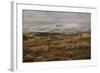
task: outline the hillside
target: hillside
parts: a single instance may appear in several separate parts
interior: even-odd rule
[[[91,34],[87,32],[78,33],[74,34],[70,34],[56,33],[45,33],[41,32],[43,33],[37,32],[33,32],[25,34],[23,36],[23,62],[33,62],[48,61],[54,61],[69,60],[74,60],[89,59],[91,58],[91,52],[89,51],[91,51],[90,47],[91,49]]]

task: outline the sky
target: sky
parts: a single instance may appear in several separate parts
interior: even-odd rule
[[[90,31],[91,27],[91,15],[90,13],[86,13],[72,12],[62,12],[58,11],[60,12],[56,11],[44,11],[28,10],[23,10],[23,31],[24,33],[33,32],[52,32],[67,33],[65,34],[70,33],[83,32]]]

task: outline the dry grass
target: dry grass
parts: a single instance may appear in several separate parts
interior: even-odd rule
[[[34,35],[30,37],[24,37],[23,42],[23,62],[33,62],[48,61],[54,61],[69,60],[74,60],[89,59],[91,58],[91,48],[90,44],[91,40],[90,42],[91,38],[89,32],[88,35],[90,36],[85,35],[87,36],[82,36],[85,33],[81,33],[81,36],[80,35],[80,34],[71,35],[59,34],[51,35],[53,34],[48,34],[44,36],[40,35],[36,36],[38,35]]]

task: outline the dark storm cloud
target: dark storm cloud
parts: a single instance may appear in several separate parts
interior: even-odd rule
[[[61,12],[45,11],[41,11],[27,10],[23,10],[23,32],[32,32],[41,31],[41,28],[43,32],[47,32],[52,31],[53,33],[53,30],[59,29],[58,33],[59,32],[62,32],[66,30],[73,32],[84,31],[88,31],[90,29],[91,19],[90,21],[91,17],[91,14],[87,13],[83,13],[67,12]],[[67,31],[66,32],[67,34]]]

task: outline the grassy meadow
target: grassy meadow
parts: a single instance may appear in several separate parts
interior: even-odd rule
[[[43,32],[45,33],[41,32],[42,33],[38,32],[30,32],[32,33],[23,34],[23,62],[36,62],[51,61],[60,61],[67,60],[65,61],[70,60],[78,60],[91,59],[91,36],[90,36],[91,34],[87,32],[78,33],[74,34],[70,34],[56,33],[47,33]]]

